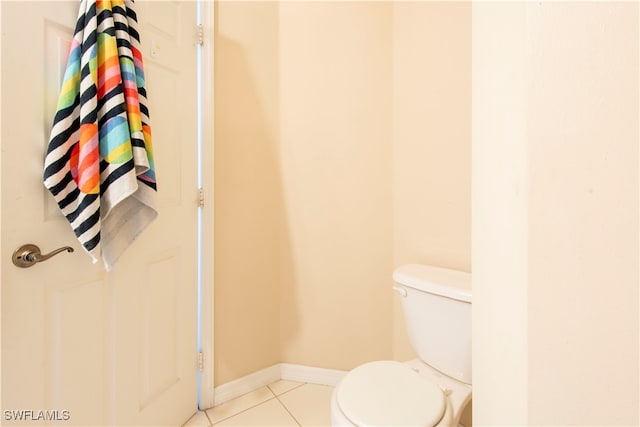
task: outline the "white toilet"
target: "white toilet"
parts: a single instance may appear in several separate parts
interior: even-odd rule
[[[402,303],[409,339],[419,358],[405,363],[393,361],[375,361],[358,366],[347,374],[336,387],[332,395],[331,416],[333,426],[457,426],[462,412],[471,399],[471,276],[467,273],[429,266],[412,264],[400,267],[393,272],[394,288],[402,297]]]

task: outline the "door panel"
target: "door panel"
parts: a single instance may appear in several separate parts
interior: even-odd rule
[[[104,418],[104,407],[106,386],[105,381],[106,361],[104,356],[107,343],[105,339],[106,326],[106,284],[104,280],[91,280],[87,282],[69,282],[57,284],[50,283],[45,288],[46,326],[46,368],[48,372],[46,385],[47,401],[46,408],[69,408],[70,402],[83,402],[83,406],[73,407],[73,418],[84,420]],[[95,393],[90,400],[83,397],[89,389]],[[87,357],[89,348],[94,357]]]
[[[142,42],[159,191],[158,219],[131,245],[109,274],[101,264],[92,264],[42,183],[43,159],[78,9],[78,1],[60,2],[2,1],[2,166],[2,424],[49,424],[41,421],[8,421],[4,411],[69,411],[70,419],[65,425],[179,425],[196,410],[196,263],[197,259],[196,102],[196,2],[138,1],[136,6]],[[24,270],[11,265],[11,252],[23,243],[37,243],[44,253],[68,244],[76,250],[71,254],[64,253]]]

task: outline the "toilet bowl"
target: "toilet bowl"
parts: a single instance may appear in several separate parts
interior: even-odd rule
[[[420,358],[404,363],[393,361],[376,361],[363,364],[350,371],[334,389],[331,402],[331,420],[333,426],[457,426],[462,412],[471,399],[471,384],[470,333],[471,283],[469,274],[440,268],[418,265],[399,267],[394,273],[395,288],[403,298],[402,304],[410,340]]]
[[[457,426],[462,412],[471,399],[471,386],[452,379],[423,363],[418,358],[409,362],[383,361],[370,362],[355,369],[334,389],[331,400],[331,416],[332,426]]]

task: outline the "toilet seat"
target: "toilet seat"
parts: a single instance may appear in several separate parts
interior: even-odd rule
[[[435,426],[443,416],[446,408],[446,402],[444,394],[438,385],[416,372],[405,364],[394,361],[376,361],[359,366],[347,374],[340,383],[336,390],[336,399],[342,413],[354,424],[358,426],[386,426],[391,425],[414,426]]]

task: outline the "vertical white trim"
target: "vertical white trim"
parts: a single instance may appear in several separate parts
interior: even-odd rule
[[[499,3],[473,2],[472,9],[472,239],[473,305],[472,313],[473,421],[479,425],[528,425],[528,354],[528,166],[527,95],[529,71],[527,60],[528,49],[527,2]]]
[[[214,283],[214,148],[214,127],[213,123],[214,109],[214,2],[210,0],[202,0],[201,7],[203,31],[202,72],[202,115],[203,119],[202,128],[202,176],[205,204],[202,211],[202,281],[201,304],[201,350],[204,356],[204,369],[201,373],[200,409],[206,409],[212,407],[214,403],[214,341],[213,337]]]

